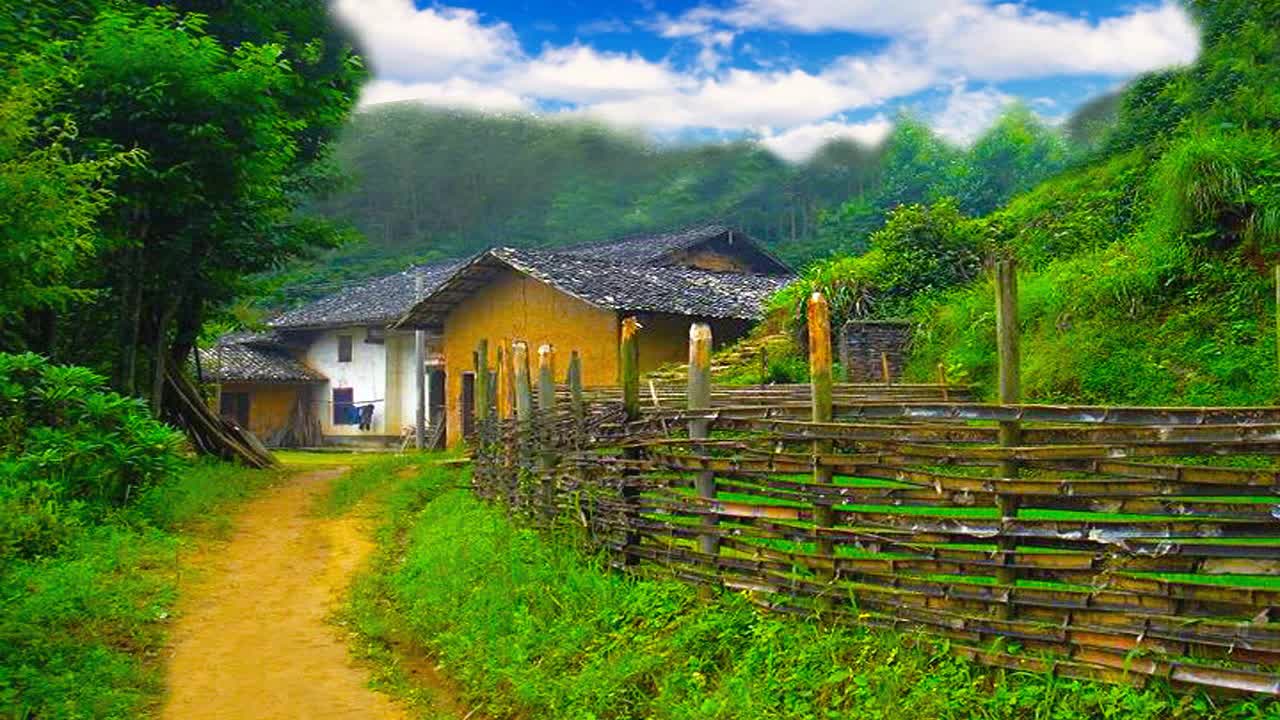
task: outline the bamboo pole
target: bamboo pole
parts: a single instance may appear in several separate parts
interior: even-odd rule
[[[996,313],[997,345],[999,357],[998,384],[999,400],[1002,405],[1021,405],[1019,330],[1017,309],[1018,299],[1016,264],[1012,258],[998,260],[996,267]],[[1001,519],[1002,536],[997,539],[997,545],[1001,552],[1001,567],[995,572],[998,584],[1011,588],[1016,585],[1017,575],[1014,565],[1017,540],[1003,535],[1003,530],[1017,518],[1020,503],[1017,495],[1001,493],[996,496]],[[999,444],[1003,447],[1015,447],[1021,444],[1021,423],[1015,420],[999,422]],[[1013,480],[1018,477],[1019,468],[1017,460],[1006,460],[999,463],[997,470],[1002,478]],[[1011,614],[1012,603],[1007,603],[1001,607],[1003,617]]]
[[[812,405],[812,421],[816,423],[829,423],[832,418],[832,367],[830,313],[828,302],[820,292],[814,292],[809,299],[807,307],[807,317]],[[831,442],[817,439],[813,444],[813,479],[815,484],[830,484],[832,480],[832,469],[822,465],[819,458],[831,452]],[[830,505],[822,504],[814,507],[814,520],[817,528],[828,528],[834,524],[834,514]],[[832,541],[819,536],[817,540],[818,554],[830,556],[834,551]]]
[[[689,411],[703,411],[711,408],[711,371],[712,331],[709,325],[704,323],[695,323],[690,326],[687,401]],[[697,493],[701,499],[714,502],[716,498],[716,482],[714,470],[706,469],[700,471],[695,481]],[[709,438],[709,421],[705,419],[691,419],[687,425],[690,440],[703,440]],[[717,534],[712,530],[700,536],[700,548],[702,552],[711,555],[718,554],[719,546]],[[713,528],[718,524],[718,518],[712,514],[703,517],[703,525]]]

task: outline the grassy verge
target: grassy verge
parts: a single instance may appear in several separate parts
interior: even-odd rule
[[[196,463],[173,481],[150,489],[129,507],[110,516],[104,523],[81,528],[61,551],[52,556],[10,561],[0,569],[0,718],[136,718],[152,712],[162,690],[162,666],[159,660],[171,611],[178,594],[180,554],[190,536],[222,532],[230,526],[226,513],[232,505],[269,482],[276,473],[247,470],[226,464]]]
[[[666,579],[630,579],[608,571],[597,558],[579,552],[570,537],[551,538],[514,526],[501,511],[474,500],[454,470],[432,467],[388,492],[377,569],[356,585],[348,620],[362,635],[364,653],[383,664],[382,682],[394,692],[417,693],[422,707],[432,702],[405,677],[397,648],[424,647],[461,687],[469,703],[491,717],[588,718],[1054,718],[1224,718],[1274,716],[1278,708],[1262,708],[1250,701],[1213,702],[1202,696],[1179,697],[1158,686],[1142,690],[980,668],[947,654],[945,645],[885,632],[820,625],[812,620],[761,614],[742,596],[723,593],[716,602],[700,602],[696,590]]]

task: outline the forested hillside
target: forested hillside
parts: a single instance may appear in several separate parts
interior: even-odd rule
[[[879,148],[832,141],[803,164],[787,163],[753,141],[693,146],[664,145],[592,124],[524,116],[498,116],[435,110],[414,104],[379,106],[357,114],[336,146],[336,161],[349,180],[341,191],[316,202],[312,210],[326,218],[344,222],[356,230],[354,242],[343,250],[270,279],[272,304],[286,304],[322,293],[358,277],[397,270],[413,261],[469,254],[494,245],[552,246],[720,219],[746,229],[796,266],[842,248],[881,224],[887,208],[953,195],[968,212],[986,212],[1062,168],[1069,158],[1068,141],[1025,108],[1015,107],[969,150],[949,145],[922,122],[905,115]],[[1085,139],[1089,128],[1082,126],[1076,136]]]
[[[974,219],[959,212],[954,201],[898,209],[864,254],[836,258],[812,268],[806,282],[777,300],[780,314],[792,314],[807,290],[821,287],[834,298],[839,317],[911,316],[918,326],[912,372],[917,378],[932,377],[938,362],[945,363],[952,378],[968,378],[990,393],[995,363],[993,289],[983,266],[992,256],[1015,256],[1020,266],[1024,393],[1031,400],[1170,404],[1265,403],[1277,398],[1276,321],[1270,268],[1280,261],[1280,1],[1198,0],[1191,4],[1203,27],[1204,50],[1194,66],[1141,78],[1122,96],[1116,122],[1085,163],[1042,184],[994,212]]]

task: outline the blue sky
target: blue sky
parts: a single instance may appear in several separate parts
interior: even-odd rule
[[[708,140],[753,136],[784,157],[800,161],[829,138],[850,138],[873,143],[885,135],[896,113],[909,110],[958,143],[969,142],[1010,103],[1020,101],[1051,121],[1059,120],[1084,101],[1146,71],[1191,62],[1198,52],[1198,32],[1176,0],[1029,0],[1014,3],[979,0],[485,0],[447,4],[417,0],[332,0],[336,12],[361,38],[375,74],[361,101],[367,105],[404,100],[493,112],[529,112],[551,117],[586,117],[662,139]]]

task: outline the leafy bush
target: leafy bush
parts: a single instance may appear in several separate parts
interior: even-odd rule
[[[930,206],[914,205],[900,206],[891,213],[884,227],[871,235],[869,252],[858,256],[837,256],[808,266],[799,280],[780,291],[771,301],[771,312],[790,316],[795,328],[802,331],[806,300],[814,291],[822,292],[830,303],[833,326],[837,327],[852,318],[899,316],[909,311],[914,296],[956,286],[974,278],[980,269],[990,229],[988,223],[965,218],[954,200],[944,199]]]
[[[58,548],[76,524],[124,504],[129,497],[175,475],[181,465],[181,435],[151,417],[144,403],[107,390],[104,379],[85,368],[54,365],[34,354],[0,354],[0,556],[45,554]]]

